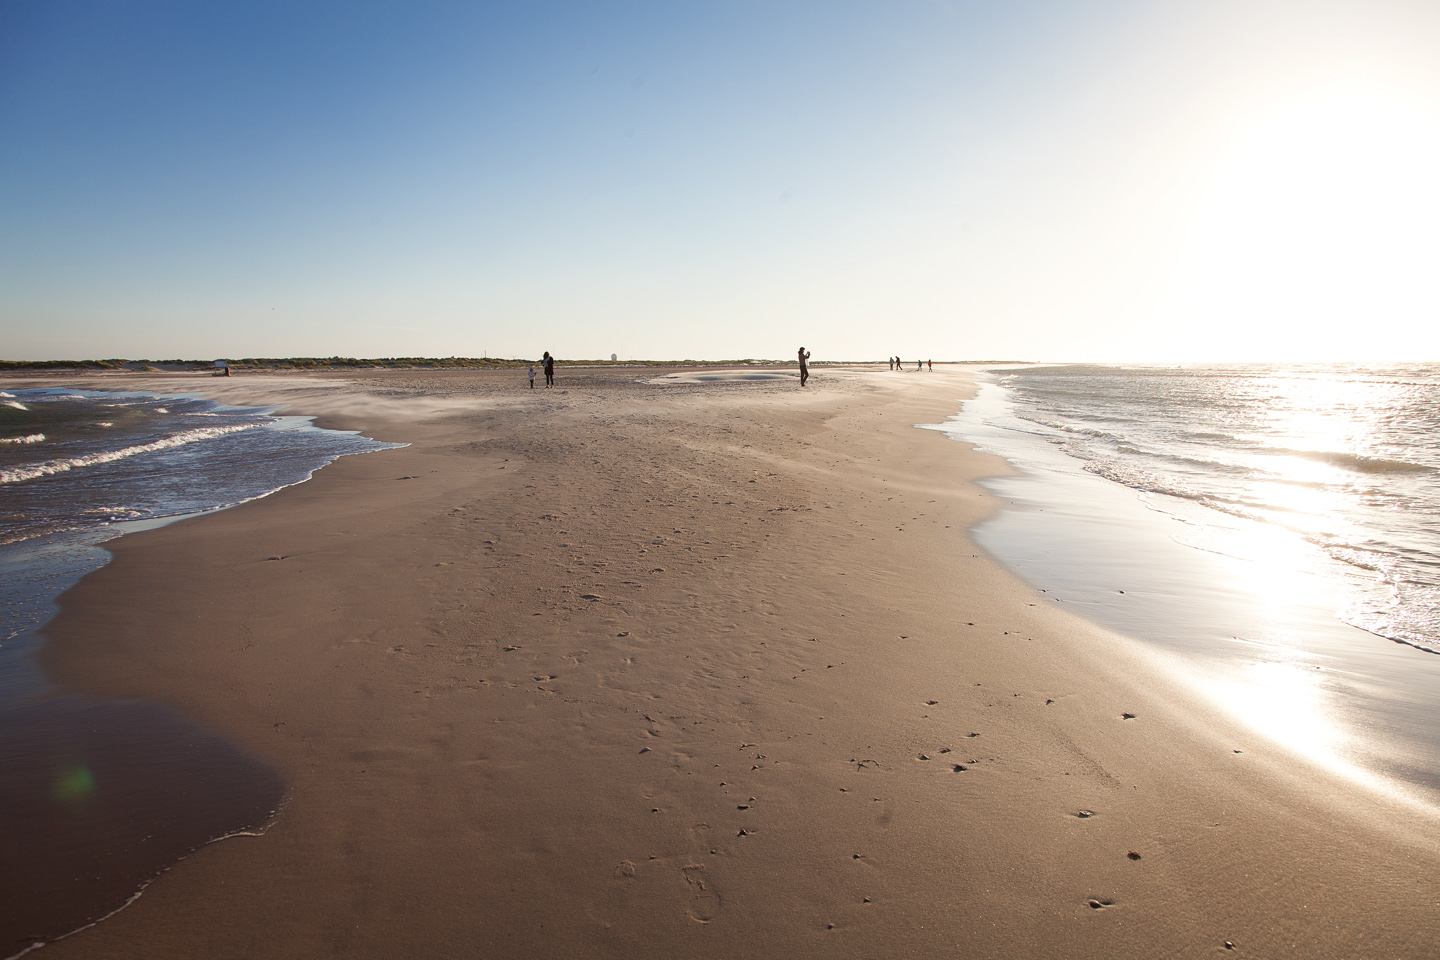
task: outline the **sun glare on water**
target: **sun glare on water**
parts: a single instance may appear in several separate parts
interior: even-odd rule
[[[1235,666],[1206,676],[1200,688],[1240,720],[1308,760],[1378,789],[1385,784],[1352,760],[1363,745],[1337,713],[1338,702],[1330,672],[1335,663],[1313,637],[1337,616],[1344,595],[1323,571],[1330,561],[1319,543],[1327,538],[1355,542],[1365,539],[1345,519],[1355,479],[1336,463],[1368,455],[1378,433],[1374,419],[1384,414],[1386,384],[1372,384],[1360,378],[1317,376],[1270,377],[1262,389],[1247,397],[1250,414],[1239,441],[1254,450],[1245,458],[1253,477],[1236,491],[1252,515],[1252,520],[1202,524],[1202,535],[1187,534],[1186,542],[1242,562],[1227,568],[1231,577],[1217,585],[1224,594],[1246,599],[1246,605],[1259,613],[1249,634],[1232,638],[1242,651]]]

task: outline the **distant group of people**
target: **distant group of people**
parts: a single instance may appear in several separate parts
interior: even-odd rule
[[[540,362],[540,366],[544,375],[546,387],[553,387],[555,358],[546,350]],[[801,387],[806,386],[809,376],[808,362],[812,354],[802,346],[797,350]],[[888,358],[891,371],[903,370],[902,360],[897,355]],[[916,371],[927,369],[933,371],[933,360],[916,360]],[[536,366],[532,364],[528,369],[529,386],[533,390],[536,380]]]
[[[544,374],[546,387],[554,387],[554,357],[546,350],[540,362]],[[534,364],[528,367],[529,385],[532,390],[535,386],[536,372]]]

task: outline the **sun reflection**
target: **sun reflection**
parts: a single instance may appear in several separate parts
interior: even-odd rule
[[[1330,560],[1320,545],[1356,542],[1353,515],[1357,492],[1367,485],[1363,473],[1357,471],[1368,457],[1384,454],[1374,449],[1375,386],[1359,378],[1314,377],[1275,378],[1266,384],[1268,394],[1249,398],[1254,427],[1243,439],[1257,449],[1243,459],[1252,479],[1240,486],[1238,497],[1252,517],[1263,522],[1227,525],[1218,551],[1255,562],[1243,586],[1271,608],[1298,601],[1318,600],[1321,605],[1339,606],[1339,599],[1324,596],[1311,574],[1323,572]]]
[[[1249,725],[1288,748],[1329,767],[1345,766],[1336,753],[1345,736],[1331,717],[1321,685],[1321,670],[1290,660],[1265,660],[1250,663],[1233,678],[1213,680],[1212,692],[1220,703]]]
[[[1395,402],[1392,385],[1370,382],[1362,377],[1311,377],[1273,378],[1268,396],[1255,398],[1254,409],[1264,417],[1262,431],[1248,438],[1272,448],[1293,452],[1279,461],[1279,473],[1283,478],[1297,482],[1324,483],[1344,478],[1339,458],[1376,456],[1377,418],[1383,417]]]
[[[1207,675],[1201,683],[1201,690],[1231,715],[1281,747],[1330,772],[1372,789],[1392,794],[1396,786],[1346,758],[1355,748],[1353,733],[1337,720],[1333,695],[1326,687],[1326,677],[1321,667],[1266,644],[1259,644],[1267,658],[1253,661],[1236,670]]]
[[[1232,555],[1251,561],[1243,579],[1237,586],[1241,591],[1252,594],[1262,608],[1279,611],[1302,604],[1313,595],[1316,588],[1315,578],[1307,572],[1313,558],[1314,548],[1292,532],[1272,525],[1256,523],[1234,528],[1229,531],[1229,551]]]
[[[1216,568],[1232,577],[1229,583],[1215,585],[1233,596],[1246,598],[1251,609],[1265,611],[1264,630],[1259,639],[1293,648],[1300,646],[1306,633],[1311,629],[1310,611],[1335,606],[1338,602],[1329,583],[1314,573],[1322,558],[1317,548],[1294,531],[1277,524],[1231,520],[1227,522],[1188,525],[1176,539],[1183,544],[1245,562],[1228,567]]]

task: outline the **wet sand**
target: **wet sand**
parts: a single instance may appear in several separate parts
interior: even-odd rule
[[[0,844],[4,849],[0,879],[0,949],[7,956],[95,923],[128,903],[157,875],[205,844],[261,828],[274,817],[285,788],[276,771],[211,732],[200,730],[174,711],[150,702],[94,701],[79,697],[53,697],[0,712]]]
[[[662,373],[561,368],[555,390],[526,389],[522,370],[355,375],[350,390],[304,392],[304,377],[226,381],[232,399],[289,397],[326,423],[411,447],[337,461],[308,482],[252,504],[111,542],[116,560],[65,595],[42,661],[69,692],[167,705],[273,767],[286,782],[286,806],[264,834],[208,845],[158,878],[133,905],[98,926],[44,948],[46,957],[576,956],[1423,957],[1439,952],[1440,859],[1433,815],[1331,778],[1225,718],[1170,679],[1142,648],[1056,608],[974,548],[965,532],[994,506],[971,481],[1005,466],[918,424],[943,421],[972,389],[965,373],[851,373],[818,368],[803,392],[796,381],[638,383]]]

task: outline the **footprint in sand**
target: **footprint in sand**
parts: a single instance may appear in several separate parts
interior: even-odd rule
[[[692,919],[700,923],[709,923],[720,910],[720,898],[708,885],[703,866],[697,864],[683,867],[682,872],[687,883],[691,894],[688,912]]]

